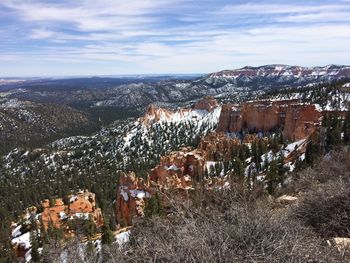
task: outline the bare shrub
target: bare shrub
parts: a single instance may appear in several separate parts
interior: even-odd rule
[[[293,210],[292,214],[303,221],[307,226],[311,226],[318,234],[325,238],[336,237],[350,237],[350,184],[349,180],[340,180],[329,182],[319,187],[317,190],[309,191],[297,207]]]
[[[289,187],[291,187],[290,191],[295,192],[305,192],[316,189],[321,185],[325,184],[330,181],[343,180],[347,181],[350,180],[350,153],[342,151],[336,152],[330,152],[317,163],[313,168],[309,168],[302,171],[294,175],[294,179],[292,183]]]
[[[215,203],[196,207],[179,204],[175,207],[176,212],[169,218],[154,217],[134,227],[130,243],[120,251],[115,251],[119,260],[126,262],[273,262],[340,262],[341,258],[336,251],[326,246],[308,229],[300,225],[297,221],[289,220],[284,213],[275,214],[268,206],[262,206],[241,197],[237,198],[231,191],[223,193],[211,193],[210,199],[221,202],[219,206]]]

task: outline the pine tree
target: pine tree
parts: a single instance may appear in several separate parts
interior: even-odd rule
[[[117,228],[115,218],[114,216],[110,216],[109,219],[109,227],[111,230],[112,231],[116,231]]]
[[[156,194],[152,196],[152,197],[148,199],[145,208],[145,215],[146,217],[150,217],[154,215],[158,215],[162,214],[162,208],[161,203],[157,192]]]
[[[34,229],[30,232],[30,239],[31,249],[31,253],[32,261],[34,262],[38,262],[40,261],[39,246],[37,231],[38,230]]]
[[[278,180],[278,173],[277,164],[276,160],[273,160],[270,164],[268,169],[267,176],[267,189],[269,194],[273,195],[277,186]]]
[[[343,140],[348,146],[350,143],[350,112],[348,108],[348,110],[346,116],[344,120],[342,130],[344,134],[343,139]]]
[[[113,233],[109,227],[109,225],[108,224],[104,224],[102,227],[102,236],[101,240],[102,244],[106,244],[109,245],[113,243],[115,239],[114,238]]]

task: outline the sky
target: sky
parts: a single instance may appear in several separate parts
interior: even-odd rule
[[[284,64],[308,66],[335,64],[350,64],[350,0],[287,1],[185,0],[0,0],[0,76],[52,76],[101,75],[191,73],[205,73],[228,69],[240,68],[247,65]]]

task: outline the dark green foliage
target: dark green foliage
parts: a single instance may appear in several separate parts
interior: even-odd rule
[[[344,134],[344,135],[343,139],[345,144],[349,145],[350,143],[350,113],[349,108],[343,123],[342,130]]]
[[[104,224],[102,227],[102,236],[101,240],[102,244],[110,245],[115,239],[113,233],[109,227],[109,225],[108,224]]]
[[[74,230],[77,235],[87,236],[88,237],[92,237],[96,234],[98,230],[96,225],[92,219],[91,218],[87,219],[80,218],[72,220],[68,221],[69,229]]]
[[[276,160],[273,160],[269,165],[267,172],[266,178],[267,182],[267,189],[269,194],[274,194],[275,191],[279,181],[278,170],[278,165]]]
[[[306,164],[311,166],[312,168],[313,166],[318,154],[318,149],[317,145],[314,144],[312,140],[310,140],[307,145],[306,148],[305,156],[305,160]]]
[[[31,253],[33,263],[34,262],[40,262],[40,255],[38,250],[39,248],[39,236],[37,231],[35,228],[31,230],[30,235]]]
[[[236,158],[233,161],[232,165],[233,169],[233,170],[236,176],[238,176],[238,178],[243,179],[244,177],[245,168],[244,163],[240,160],[242,159]]]
[[[147,217],[151,217],[154,215],[158,215],[162,214],[163,210],[158,193],[157,193],[154,195],[146,201],[145,212],[145,216]]]

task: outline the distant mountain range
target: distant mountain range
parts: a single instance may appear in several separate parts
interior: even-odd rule
[[[224,83],[231,83],[238,86],[248,86],[258,88],[289,86],[294,86],[312,84],[316,82],[328,82],[350,77],[350,67],[341,65],[330,65],[322,67],[306,67],[283,65],[264,65],[266,66],[253,67],[249,66],[234,70],[226,70],[210,74],[206,76],[206,80],[209,84]]]
[[[350,66],[330,65],[323,67],[306,67],[282,65],[265,65],[267,66],[252,67],[248,66],[240,69],[220,71],[199,77],[144,76],[121,78],[96,77],[90,78],[58,79],[45,79],[25,81],[11,81],[0,86],[3,91],[11,91],[8,97],[45,103],[67,104],[71,106],[98,107],[112,106],[124,109],[127,108],[144,107],[152,103],[170,104],[176,102],[184,102],[200,98],[207,95],[212,95],[217,97],[228,98],[234,101],[239,101],[253,98],[263,92],[286,87],[295,87],[335,81],[342,79],[350,78]]]

